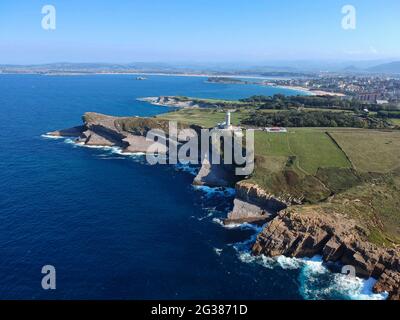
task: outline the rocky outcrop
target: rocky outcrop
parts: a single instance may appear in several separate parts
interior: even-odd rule
[[[55,136],[66,137],[78,137],[86,130],[85,127],[86,126],[78,126],[70,128],[47,133],[49,134],[49,135]]]
[[[224,223],[263,222],[270,221],[259,235],[252,249],[253,253],[257,255],[264,254],[268,256],[311,257],[318,254],[322,256],[325,261],[337,262],[354,267],[357,275],[364,278],[373,277],[377,279],[374,289],[377,292],[389,292],[391,299],[400,299],[400,254],[398,249],[387,249],[373,245],[367,240],[367,232],[356,222],[348,218],[343,214],[335,213],[333,209],[325,210],[321,205],[297,205],[302,203],[303,198],[291,196],[294,192],[285,191],[278,195],[271,193],[249,181],[242,181],[236,184],[236,196],[233,209]],[[146,140],[145,135],[150,129],[161,129],[167,132],[168,122],[152,118],[127,118],[115,117],[94,113],[86,113],[83,118],[84,125],[47,134],[56,136],[77,137],[77,142],[87,145],[116,146],[122,148],[123,152],[145,152],[154,142]],[[208,161],[204,161],[200,170],[194,181],[195,185],[206,185],[216,187],[228,187],[236,182],[234,166],[224,165],[211,165]]]
[[[180,108],[206,108],[215,107],[216,105],[209,102],[199,100],[183,98],[184,97],[165,96],[162,96],[158,97],[151,97],[141,98],[137,100],[144,101],[150,103],[154,105],[166,106]]]
[[[209,159],[204,159],[201,167],[198,173],[193,182],[194,185],[202,186],[219,187],[232,187],[237,180],[237,176],[235,176],[234,167],[232,166],[220,164],[210,164]]]
[[[225,220],[225,224],[248,222],[254,223],[255,222],[264,222],[273,218],[277,212],[285,208],[289,204],[284,200],[276,197],[270,194],[255,184],[246,181],[242,181],[236,184],[236,197],[234,201],[234,206],[232,212],[229,213],[227,219]]]
[[[378,280],[374,288],[375,292],[389,292],[390,299],[399,299],[400,277],[400,255],[398,250],[378,247],[368,242],[365,231],[353,220],[344,218],[341,214],[327,213],[315,206],[293,207],[280,212],[264,229],[258,236],[252,250],[255,255],[264,254],[271,257],[284,255],[290,257],[311,257],[317,255],[322,255],[324,261],[340,262],[344,265],[349,265],[355,268],[356,275],[365,278],[374,277]]]
[[[171,96],[162,96],[158,97],[153,97],[141,98],[138,100],[143,101],[156,105],[166,106],[173,107],[185,108],[192,107],[199,107],[194,104],[193,101],[182,101],[179,99],[175,97]]]
[[[47,135],[62,136],[72,136],[77,137],[76,142],[90,146],[116,146],[122,149],[122,152],[130,153],[135,152],[141,152],[146,153],[151,145],[153,149],[157,147],[158,153],[166,154],[168,151],[167,147],[171,147],[173,143],[175,148],[180,148],[180,142],[186,142],[186,139],[181,141],[177,141],[168,137],[169,129],[169,121],[155,118],[123,117],[116,117],[90,112],[83,115],[84,125],[77,127],[51,132]],[[203,185],[213,187],[231,187],[237,182],[238,178],[235,174],[235,167],[232,165],[216,164],[211,165],[206,159],[202,164],[201,168],[193,183],[195,185]],[[147,133],[153,129],[158,129],[163,131],[166,135],[157,136],[157,142],[150,140],[146,140]],[[178,123],[178,129],[192,129],[191,133],[187,132],[186,138],[195,133],[198,133],[201,128],[195,125],[189,126]]]
[[[164,129],[169,126],[161,120],[156,120],[149,118],[123,117],[115,117],[96,113],[88,112],[83,117],[84,125],[52,132],[47,135],[71,137],[77,137],[76,142],[90,146],[113,146],[120,147],[123,152],[131,153],[136,152],[146,152],[150,146],[155,142],[146,140],[145,136],[148,131],[154,128],[159,129]],[[159,143],[159,149],[160,153],[165,153],[166,149]]]
[[[237,197],[243,200],[257,205],[261,207],[266,207],[269,211],[273,211],[277,212],[288,206],[292,204],[292,198],[282,198],[269,193],[259,186],[253,183],[245,181],[240,181],[236,186]]]

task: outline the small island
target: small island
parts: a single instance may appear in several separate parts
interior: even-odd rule
[[[244,80],[239,79],[231,77],[224,77],[220,76],[222,77],[209,77],[207,80],[207,82],[213,83],[228,84],[255,84],[255,82]]]

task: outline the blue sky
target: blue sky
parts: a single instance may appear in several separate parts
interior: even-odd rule
[[[87,0],[83,1],[71,0],[0,0],[0,64],[10,63],[81,62],[127,62],[142,61],[165,62],[196,62],[245,61],[255,63],[276,60],[351,60],[400,59],[400,0],[394,0],[246,0],[125,0]],[[41,26],[41,9],[46,3],[56,7],[56,30],[50,31],[43,30]],[[357,9],[357,24],[355,30],[344,30],[341,25],[342,15],[341,8],[349,3]]]

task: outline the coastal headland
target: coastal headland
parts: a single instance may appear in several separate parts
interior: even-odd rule
[[[400,170],[398,166],[400,131],[387,128],[382,130],[359,128],[318,127],[314,128],[289,128],[288,133],[270,133],[260,130],[255,133],[255,171],[249,177],[234,177],[234,166],[214,165],[203,161],[198,175],[194,180],[193,184],[217,187],[235,186],[236,194],[233,210],[228,215],[224,223],[255,223],[264,225],[253,246],[252,251],[254,255],[283,256],[302,258],[320,255],[328,266],[339,265],[352,266],[357,277],[378,279],[373,288],[376,293],[388,292],[389,299],[400,300],[400,220],[398,215],[400,182]],[[181,128],[192,128],[196,130],[209,124],[222,115],[215,109],[229,107],[230,101],[206,101],[207,107],[199,100],[164,97],[156,97],[145,101],[163,105],[180,106],[183,110],[151,118],[125,117],[116,117],[87,112],[83,117],[83,125],[69,129],[50,132],[49,135],[75,137],[77,143],[88,145],[113,146],[121,148],[122,152],[146,152],[149,144],[145,137],[149,130],[157,128],[167,130],[168,120],[175,119]],[[206,117],[182,121],[182,114],[194,109],[204,113]],[[233,120],[239,123],[242,118],[238,117]]]

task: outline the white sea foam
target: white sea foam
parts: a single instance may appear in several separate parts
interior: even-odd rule
[[[219,187],[215,188],[206,186],[193,186],[194,189],[200,191],[204,192],[207,197],[212,197],[217,195],[220,196],[224,196],[231,197],[235,195],[235,189],[233,188],[225,188]]]
[[[57,136],[46,134],[42,134],[41,136],[42,138],[53,139],[64,139],[66,138],[61,136]]]
[[[212,220],[213,222],[218,224],[224,227],[226,227],[221,219],[217,218],[213,218]]]
[[[382,300],[387,299],[388,293],[378,294],[373,293],[373,287],[376,281],[374,278],[367,279],[363,279],[356,277],[351,277],[347,275],[338,273],[333,273],[325,267],[320,256],[316,256],[311,259],[306,259],[290,258],[281,256],[273,258],[267,257],[263,255],[257,256],[252,255],[248,249],[247,251],[239,251],[238,256],[241,261],[245,263],[256,263],[268,269],[273,269],[277,267],[287,270],[300,270],[300,292],[303,297],[308,300],[328,299],[333,298],[338,299],[342,298],[346,299],[361,300]]]
[[[243,262],[246,263],[256,263],[268,269],[272,269],[276,267],[277,266],[276,261],[276,259],[268,257],[263,255],[257,256],[253,255],[250,251],[243,251],[238,254],[239,259]]]
[[[202,217],[197,218],[198,221],[203,221],[203,220],[211,217],[212,215],[213,217],[214,211],[210,210],[209,212],[208,210],[208,214]]]
[[[101,155],[98,157],[102,160],[124,160],[124,158],[115,156],[116,157],[114,157],[107,155]]]
[[[70,138],[67,138],[63,141],[68,144],[72,144],[77,146],[81,146],[84,144],[81,142],[77,142],[74,140]]]
[[[224,224],[223,220],[219,218],[213,218],[213,222],[218,224],[227,229],[251,229],[255,231],[256,233],[254,238],[252,237],[245,241],[246,243],[252,241],[254,241],[258,233],[261,232],[262,227],[257,226],[252,224],[246,223],[236,223]]]
[[[300,291],[304,298],[309,299],[326,299],[330,297],[344,297],[348,299],[359,300],[382,300],[387,299],[388,295],[386,293],[380,294],[373,293],[373,287],[376,281],[374,278],[366,279],[362,279],[357,277],[353,277],[339,273],[331,273],[323,264],[322,259],[319,257],[315,259],[303,260],[304,264],[301,270],[300,278],[301,286]],[[323,276],[326,278],[324,284],[318,279]]]
[[[189,164],[179,163],[175,165],[175,167],[176,169],[182,171],[189,173],[194,176],[196,176],[199,170],[200,169]]]
[[[122,149],[118,147],[112,146],[91,145],[84,144],[83,142],[78,142],[72,139],[68,138],[64,140],[65,143],[72,144],[75,146],[87,148],[92,149],[98,149],[106,151],[108,151],[113,154],[116,154],[121,156],[130,157],[141,157],[145,155],[145,153],[141,152],[126,152]],[[108,156],[106,155],[101,155],[104,156]]]
[[[124,151],[120,148],[116,147],[112,147],[112,149],[111,151],[116,154],[123,156],[132,157],[139,157],[144,156],[147,154],[143,152],[128,152]]]
[[[222,253],[223,249],[215,248],[213,248],[214,251],[219,257]]]
[[[288,270],[292,270],[300,268],[302,266],[302,262],[300,259],[294,258],[289,258],[284,256],[280,256],[276,258],[276,263],[283,269]]]

